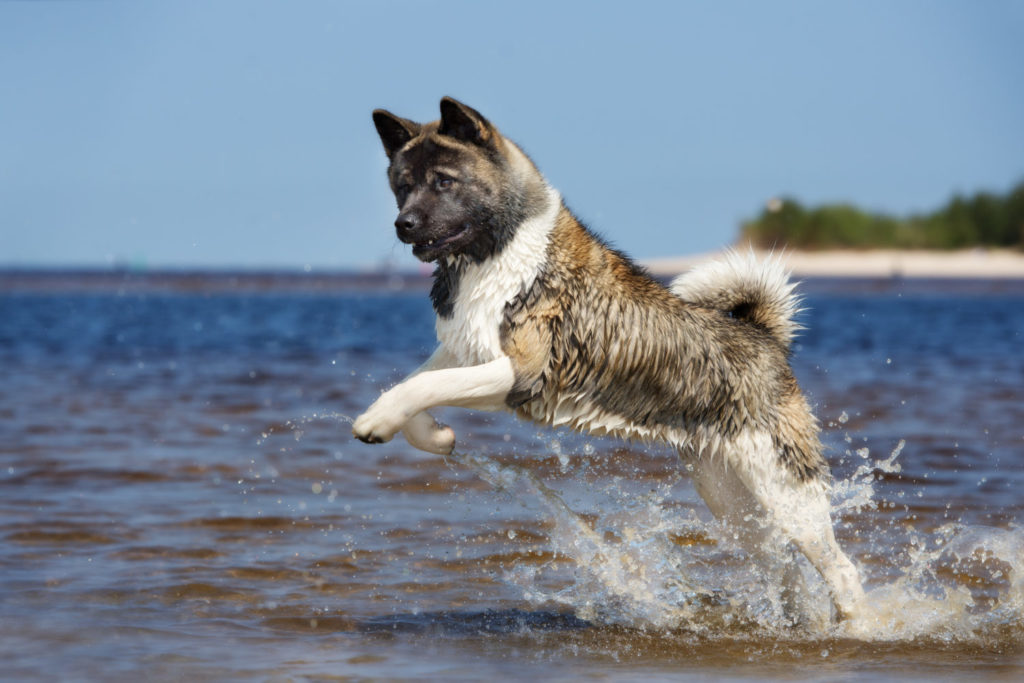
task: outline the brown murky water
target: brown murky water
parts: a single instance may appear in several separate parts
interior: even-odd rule
[[[442,415],[459,434],[459,456],[446,459],[415,452],[400,440],[373,448],[351,440],[347,420],[426,356],[432,344],[431,312],[422,291],[359,290],[317,281],[264,282],[145,280],[122,283],[72,277],[5,281],[0,298],[0,642],[5,678],[39,680],[430,678],[703,678],[952,679],[981,675],[1014,679],[1024,675],[1024,496],[1024,284],[808,282],[810,315],[793,363],[823,420],[836,480],[837,535],[866,575],[875,612],[868,635],[822,624],[796,630],[783,624],[773,587],[711,519],[672,453],[527,426],[508,416],[449,411]],[[808,609],[827,620],[827,598],[809,568]]]

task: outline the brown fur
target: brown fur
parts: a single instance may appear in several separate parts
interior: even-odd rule
[[[780,461],[802,480],[824,476],[827,472],[816,433],[816,425],[787,363],[787,350],[760,325],[681,300],[624,257],[599,242],[564,208],[554,231],[546,269],[529,290],[508,305],[502,330],[503,348],[514,361],[517,384],[507,401],[521,416],[551,424],[559,397],[571,395],[585,396],[609,413],[626,417],[631,425],[611,432],[619,437],[638,437],[638,426],[662,440],[669,429],[733,439],[742,429],[755,428],[774,434]],[[578,429],[589,429],[583,420],[575,420],[569,425]]]

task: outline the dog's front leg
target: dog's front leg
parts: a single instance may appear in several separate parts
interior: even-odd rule
[[[387,442],[415,416],[417,426],[425,420],[417,415],[434,406],[452,406],[488,410],[497,410],[504,406],[505,397],[514,385],[515,377],[511,359],[506,356],[491,362],[475,366],[448,368],[418,373],[383,394],[353,425],[353,435],[367,443]]]
[[[401,429],[403,435],[409,444],[423,451],[444,455],[451,453],[455,444],[455,434],[451,428],[438,422],[428,412],[424,411],[412,416]],[[426,362],[405,379],[425,372],[448,368],[456,366],[456,360],[444,346],[439,346]]]

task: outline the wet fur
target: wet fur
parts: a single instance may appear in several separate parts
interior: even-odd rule
[[[370,443],[390,439],[400,429],[416,447],[447,454],[454,447],[454,434],[422,411],[441,404],[495,410],[505,408],[538,423],[673,445],[695,466],[695,484],[715,515],[736,526],[755,557],[778,536],[793,541],[825,578],[840,616],[853,614],[863,596],[857,571],[837,546],[828,513],[827,467],[822,457],[817,424],[787,363],[797,301],[781,267],[736,254],[688,273],[667,289],[622,254],[606,246],[573,216],[526,155],[474,109],[445,97],[439,121],[421,125],[379,110],[373,116],[391,162],[389,177],[399,205],[398,233],[422,259],[436,262],[431,298],[437,315],[438,351],[411,377],[383,395],[354,425],[355,436]],[[788,577],[795,585],[799,573],[791,569]]]

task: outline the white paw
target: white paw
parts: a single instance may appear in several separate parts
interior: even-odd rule
[[[402,430],[407,441],[418,449],[441,455],[447,455],[451,453],[455,444],[455,433],[449,426],[439,424],[428,414],[424,412],[416,415],[406,423]]]
[[[364,413],[357,418],[353,424],[353,435],[363,442],[372,444],[390,441],[403,425],[406,419],[393,407],[385,394]]]

